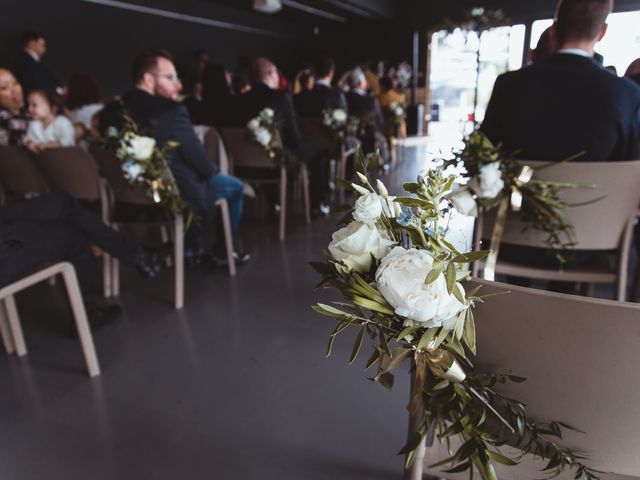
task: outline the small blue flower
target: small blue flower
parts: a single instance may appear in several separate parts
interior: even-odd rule
[[[406,226],[412,223],[413,217],[413,213],[410,208],[406,207],[402,207],[402,211],[398,217],[397,218],[397,223],[403,226]]]

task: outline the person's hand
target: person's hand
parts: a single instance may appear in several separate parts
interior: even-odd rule
[[[34,142],[28,141],[25,145],[26,148],[33,153],[37,154],[38,153],[41,151],[40,145],[39,145]]]

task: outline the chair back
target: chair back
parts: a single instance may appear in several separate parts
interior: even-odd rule
[[[525,383],[512,383],[498,387],[501,393],[526,404],[528,418],[561,421],[586,432],[582,433],[565,430],[561,443],[588,455],[587,464],[597,469],[640,478],[640,460],[637,443],[640,421],[638,410],[640,403],[640,384],[636,381],[635,373],[640,370],[640,354],[636,342],[640,335],[640,305],[559,294],[480,280],[483,286],[479,295],[501,293],[478,305],[474,313],[477,330],[477,352],[476,366],[479,371],[507,373],[527,378]],[[495,466],[500,479],[542,478],[540,471],[547,462],[529,462],[518,468]],[[450,455],[436,443],[427,450],[426,466]],[[468,475],[442,474],[449,479],[467,479]]]
[[[35,156],[35,162],[42,172],[52,190],[66,192],[78,200],[93,201],[101,200],[100,185],[100,177],[97,163],[89,153],[80,147],[63,147],[47,149]]]
[[[147,196],[142,188],[138,187],[132,187],[125,178],[120,165],[120,162],[114,150],[93,146],[90,150],[98,165],[100,173],[107,181],[111,188],[117,202],[129,203],[139,205],[148,205],[154,203]]]
[[[203,141],[204,148],[208,156],[212,163],[220,168],[220,146],[221,138],[219,132],[213,127],[208,127],[208,129],[204,136],[204,143]]]
[[[23,198],[27,195],[37,193],[46,193],[49,189],[47,183],[39,170],[36,166],[32,157],[27,150],[12,146],[0,146],[0,182],[6,194],[15,196],[19,198]]]
[[[584,188],[568,189],[561,192],[561,199],[570,204],[577,204],[601,198],[597,202],[565,208],[563,212],[575,228],[576,250],[613,250],[620,247],[623,234],[628,223],[637,210],[640,200],[640,161],[628,161],[626,162],[577,162],[559,163],[536,173],[535,178],[585,185],[594,185],[596,188]],[[502,241],[514,245],[542,247],[547,236],[544,232],[528,228],[526,223],[522,221],[520,214],[509,211],[505,225]],[[482,229],[482,238],[489,239],[494,227],[497,208],[483,214],[480,224]],[[528,161],[523,163],[536,169],[548,162]]]
[[[330,128],[327,127],[320,118],[304,117],[298,119],[299,130],[304,141],[308,143],[316,143],[325,146],[331,146],[334,142],[334,138],[333,133]]]
[[[221,132],[226,146],[229,157],[231,170],[238,168],[251,168],[276,169],[273,159],[268,156],[263,147],[249,138],[246,128],[223,128]]]

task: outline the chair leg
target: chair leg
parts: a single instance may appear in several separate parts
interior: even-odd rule
[[[184,231],[183,216],[177,216],[174,221],[174,232],[175,236],[174,241],[174,252],[175,274],[175,309],[181,309],[184,305]]]
[[[15,346],[15,351],[18,356],[22,356],[26,355],[27,351],[21,326],[15,302],[14,297],[12,295],[5,297],[4,301],[10,329],[12,333],[14,346]]]
[[[113,297],[119,297],[120,293],[120,282],[119,265],[119,261],[115,257],[111,257],[111,292]]]
[[[226,199],[222,199],[219,204],[221,211],[223,227],[228,264],[229,276],[236,276],[236,268],[235,259],[233,253],[234,250],[233,241],[228,203]]]
[[[286,216],[287,210],[286,205],[287,183],[287,173],[285,168],[281,166],[280,192],[280,205],[281,207],[280,212],[279,233],[279,237],[280,241],[284,241],[285,237],[286,223]]]
[[[112,267],[111,257],[105,252],[103,252],[103,294],[105,298],[113,297],[112,279],[113,279],[111,271]]]
[[[169,240],[169,234],[166,226],[162,225],[160,233],[161,233],[161,240],[163,244],[165,244],[170,241]],[[172,265],[172,261],[170,257],[167,257],[166,262],[166,266],[170,268]]]
[[[5,303],[3,299],[0,299],[0,334],[2,338],[5,349],[8,354],[15,353],[15,347],[11,330],[7,319]]]
[[[300,172],[303,194],[303,198],[305,214],[305,219],[307,224],[311,223],[310,203],[309,184],[309,178],[308,171],[306,166],[302,166]]]
[[[90,378],[100,375],[100,369],[91,332],[88,321],[76,274],[71,264],[66,264],[62,272],[67,292],[71,306],[77,330]]]

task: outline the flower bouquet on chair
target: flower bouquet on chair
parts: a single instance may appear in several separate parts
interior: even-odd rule
[[[572,470],[578,479],[597,479],[595,471],[581,463],[582,457],[546,437],[561,436],[561,424],[557,422],[535,422],[526,417],[525,406],[516,400],[504,397],[494,387],[500,383],[525,381],[520,377],[475,371],[473,365],[476,349],[474,304],[484,301],[477,287],[469,289],[469,263],[487,256],[489,251],[460,252],[447,239],[445,233],[452,205],[449,200],[455,177],[447,177],[439,170],[433,170],[426,176],[404,185],[407,197],[390,196],[382,182],[371,183],[367,175],[376,171],[379,160],[373,156],[366,165],[361,151],[356,156],[356,168],[360,184],[351,184],[358,196],[354,206],[340,222],[343,227],[333,233],[324,261],[311,264],[322,277],[319,287],[336,289],[342,297],[331,304],[315,304],[314,311],[337,320],[337,325],[329,337],[327,356],[331,354],[336,337],[350,328],[357,331],[349,362],[353,363],[363,350],[367,350],[366,370],[376,366],[376,372],[372,379],[390,390],[394,382],[392,371],[406,362],[411,365],[412,381],[408,411],[421,421],[401,453],[406,455],[405,469],[422,468],[418,452],[423,448],[427,435],[445,441],[460,439],[461,447],[437,466],[449,464],[448,472],[476,471],[483,480],[496,480],[493,462],[514,466],[519,459],[511,459],[500,453],[499,448],[510,438],[523,453],[549,459],[545,474],[556,476]]]
[[[352,115],[348,115],[346,110],[337,108],[339,109],[327,109],[323,110],[323,116],[322,120],[324,125],[332,131],[334,136],[334,142],[339,149],[344,146],[348,149],[349,139],[357,137],[359,126],[359,121],[357,117]]]
[[[270,108],[265,108],[255,117],[250,120],[247,124],[247,128],[250,139],[263,147],[268,156],[273,160],[276,166],[283,166],[289,169],[293,169],[297,167],[299,163],[299,159],[291,152],[283,147],[280,133],[281,121],[277,119],[274,111]]]

